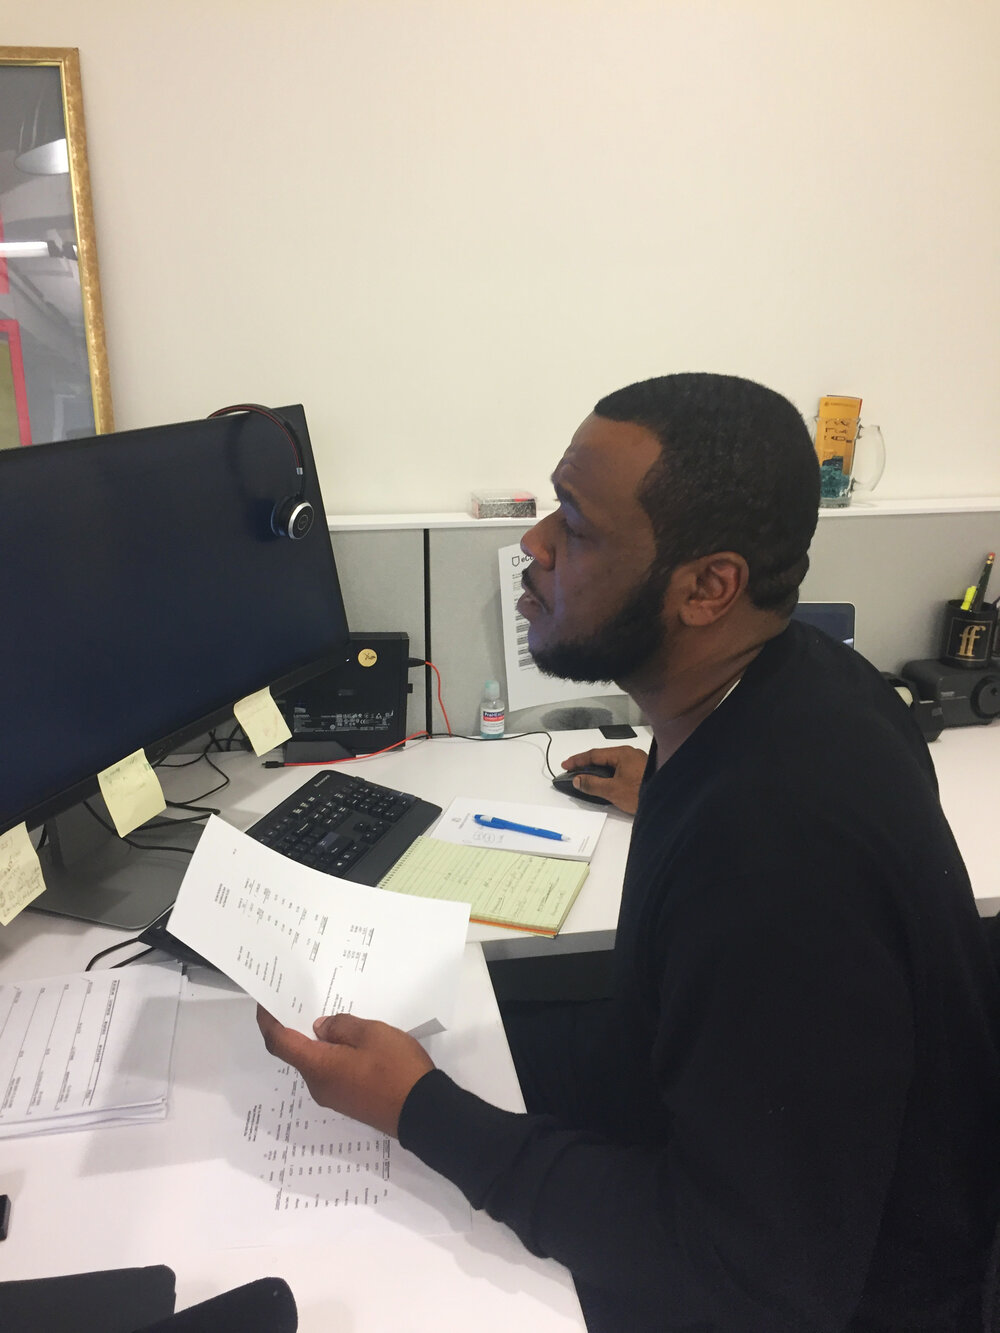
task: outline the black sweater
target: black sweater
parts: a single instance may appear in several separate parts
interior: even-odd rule
[[[940,808],[927,747],[901,702],[864,658],[795,622],[756,657],[736,689],[657,773],[648,769],[635,822],[615,946],[616,995],[583,1054],[595,1112],[585,1125],[500,1111],[433,1070],[414,1087],[403,1108],[399,1140],[494,1217],[510,1225],[532,1252],[554,1257],[573,1271],[591,1330],[687,1329],[771,1333],[793,1330],[972,1330],[1000,1171],[1000,993],[961,857]]]

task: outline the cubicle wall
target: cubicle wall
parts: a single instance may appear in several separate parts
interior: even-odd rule
[[[352,630],[407,630],[413,656],[425,655],[425,612],[430,656],[441,672],[445,703],[454,731],[475,730],[483,681],[494,676],[504,683],[497,549],[517,541],[528,525],[415,519],[405,528],[400,519],[386,520],[387,526],[359,528],[360,520],[331,520],[332,537]],[[896,670],[908,659],[935,655],[943,602],[960,594],[975,578],[985,553],[1000,546],[1000,501],[989,500],[973,511],[901,512],[889,505],[821,516],[811,551],[811,567],[802,589],[803,601],[852,601],[857,607],[857,647],[881,670]],[[569,710],[591,706],[610,712],[616,720],[638,720],[633,705],[619,696],[572,702]],[[424,727],[426,693],[422,671],[413,670],[408,731]],[[508,727],[529,728],[552,720],[555,704],[514,713]],[[441,713],[432,701],[433,730],[443,731]],[[425,610],[425,554],[430,604]]]

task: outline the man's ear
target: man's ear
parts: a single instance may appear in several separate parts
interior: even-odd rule
[[[689,562],[675,569],[670,590],[681,623],[693,628],[709,626],[724,617],[745,591],[750,576],[746,559],[735,552],[717,552]]]

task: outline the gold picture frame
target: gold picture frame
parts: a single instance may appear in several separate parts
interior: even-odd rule
[[[0,47],[0,448],[108,432],[114,428],[88,164],[79,55],[77,48]]]

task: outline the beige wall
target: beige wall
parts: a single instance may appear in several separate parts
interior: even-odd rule
[[[1000,494],[996,385],[1000,353],[1000,175],[1000,8],[983,0],[492,0],[71,0],[35,0],[4,15],[4,43],[80,47],[114,402],[119,428],[189,418],[239,397],[306,404],[329,511],[347,513],[461,509],[471,487],[520,483],[547,495],[547,476],[569,434],[600,393],[636,378],[673,369],[726,369],[770,382],[810,413],[822,392],[862,393],[868,419],[882,423],[891,456],[882,495]]]

